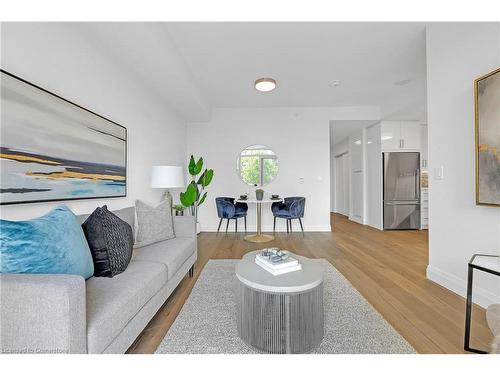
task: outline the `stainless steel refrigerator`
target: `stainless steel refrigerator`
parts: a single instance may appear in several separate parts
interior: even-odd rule
[[[383,152],[383,207],[384,229],[389,230],[414,229],[420,229],[420,153],[416,152]]]

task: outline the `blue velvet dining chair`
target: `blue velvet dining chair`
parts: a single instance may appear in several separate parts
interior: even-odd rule
[[[229,220],[234,219],[235,221],[235,230],[237,233],[238,223],[238,219],[243,217],[244,219],[245,233],[247,229],[246,218],[248,209],[248,205],[245,203],[235,202],[235,198],[229,197],[216,197],[215,200],[217,209],[217,213],[220,220],[217,232],[219,232],[223,219],[227,219],[226,229],[226,233],[229,225]]]
[[[276,202],[272,204],[271,208],[274,218],[273,232],[275,232],[276,224],[276,219],[279,218],[285,219],[287,222],[287,233],[292,232],[292,220],[298,219],[301,227],[302,233],[304,236],[304,232],[303,225],[301,219],[304,215],[305,207],[305,197],[286,197],[283,202]]]

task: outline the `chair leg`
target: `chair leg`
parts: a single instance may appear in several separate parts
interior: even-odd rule
[[[217,232],[218,234],[223,220],[222,218],[221,218],[218,226]]]
[[[288,219],[284,219],[286,220],[287,232],[288,234],[289,232],[289,223]]]
[[[304,236],[304,231],[302,222],[300,216],[298,219],[299,221],[303,236]]]
[[[245,234],[247,231],[247,220],[246,216],[244,216],[244,220]]]
[[[229,223],[229,219],[225,219],[227,220],[226,227],[226,232],[227,234]]]
[[[237,234],[238,230],[238,220],[239,219],[235,218],[235,231]]]
[[[273,235],[275,233],[276,221],[276,217],[274,217],[273,228]]]
[[[194,264],[189,270],[188,274],[190,278],[192,278],[194,274]]]
[[[289,219],[290,227],[290,233],[292,233],[293,232],[292,227],[292,219]]]

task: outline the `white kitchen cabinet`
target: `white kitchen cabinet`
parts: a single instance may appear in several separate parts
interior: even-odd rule
[[[421,146],[421,126],[419,122],[413,121],[401,121],[401,135],[402,149],[407,150],[420,150]]]
[[[382,150],[398,150],[401,145],[400,139],[401,133],[401,126],[399,121],[383,121],[381,127],[381,138]]]
[[[421,188],[421,229],[428,229],[429,221],[429,197],[428,188]]]
[[[421,147],[421,127],[419,121],[382,121],[381,132],[382,151],[419,151]]]

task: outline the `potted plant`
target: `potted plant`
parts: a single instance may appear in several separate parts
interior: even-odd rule
[[[178,216],[182,216],[184,215],[184,211],[186,207],[185,207],[181,204],[177,204],[173,206],[173,208],[175,211],[175,215]]]
[[[201,173],[203,166],[203,159],[201,156],[196,163],[194,157],[195,156],[191,155],[188,167],[188,171],[192,178],[192,180],[188,185],[185,192],[180,192],[180,200],[183,206],[190,209],[191,215],[195,217],[197,228],[197,233],[201,232],[198,220],[198,209],[204,202],[207,196],[206,188],[211,182],[213,178],[214,172],[212,169],[205,169],[203,173]]]

